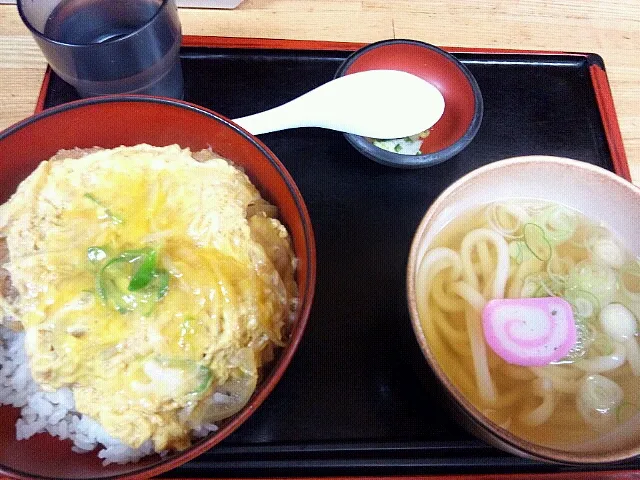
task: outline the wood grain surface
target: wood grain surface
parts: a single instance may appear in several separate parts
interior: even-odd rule
[[[411,38],[442,46],[507,48],[597,53],[604,59],[632,177],[637,185],[640,181],[640,0],[564,0],[560,1],[508,0],[483,1],[479,0],[275,0],[246,0],[235,10],[190,9],[182,8],[180,13],[184,34],[242,37],[330,40],[337,41],[369,42],[390,38]],[[0,5],[0,130],[33,113],[46,63],[19,16],[15,5]]]

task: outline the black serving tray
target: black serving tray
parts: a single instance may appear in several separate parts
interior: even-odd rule
[[[484,98],[484,118],[477,136],[463,152],[448,161],[426,169],[400,170],[373,163],[354,150],[340,133],[314,128],[293,130],[261,135],[261,139],[283,162],[299,186],[309,210],[317,241],[317,287],[308,327],[294,359],[274,391],[245,424],[215,448],[164,476],[186,477],[249,476],[412,475],[434,474],[572,472],[582,468],[546,464],[519,458],[495,449],[463,431],[439,400],[440,392],[422,358],[412,333],[405,293],[405,268],[412,236],[422,216],[438,194],[455,180],[479,166],[507,157],[536,154],[572,157],[612,170],[628,178],[629,174],[602,60],[597,55],[523,52],[467,51],[449,49],[475,76]],[[342,61],[360,45],[332,43],[186,37],[182,51],[182,63],[185,79],[185,99],[233,119],[279,105],[333,78]],[[78,99],[73,89],[50,71],[45,78],[38,109]],[[601,469],[638,469],[639,460]]]

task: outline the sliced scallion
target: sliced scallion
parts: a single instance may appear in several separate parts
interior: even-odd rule
[[[609,303],[614,299],[619,287],[618,273],[609,266],[597,263],[587,260],[583,260],[577,264],[571,269],[566,282],[567,290],[572,290],[574,289],[588,292],[597,299],[598,307],[603,306]]]
[[[84,197],[91,201],[95,204],[103,209],[106,216],[111,219],[114,224],[121,224],[125,222],[121,216],[114,213],[107,207],[96,197],[90,193],[84,193]]]
[[[566,241],[574,235],[578,222],[578,218],[577,213],[563,206],[553,205],[542,211],[540,215],[539,222],[545,233],[548,239],[555,243],[562,243]]]
[[[154,361],[162,368],[181,371],[184,376],[186,384],[189,388],[188,395],[199,395],[206,392],[213,382],[213,372],[207,366],[190,359],[180,358],[159,358]]]
[[[198,364],[197,369],[197,377],[200,381],[200,383],[197,387],[192,393],[197,395],[201,394],[207,391],[212,383],[213,379],[213,373],[211,369],[201,364]]]
[[[520,265],[523,261],[524,257],[523,248],[523,241],[513,241],[508,244],[508,249],[510,257],[514,260],[516,264]]]
[[[533,223],[528,223],[523,226],[524,242],[527,247],[535,257],[542,261],[547,261],[551,258],[552,252],[552,247],[548,239],[546,238],[544,230],[538,225]]]
[[[157,251],[153,249],[148,252],[148,253],[141,255],[141,259],[139,262],[139,267],[132,276],[128,286],[128,291],[136,291],[148,285],[154,277],[157,260]]]
[[[133,311],[137,311],[144,315],[149,315],[153,310],[157,302],[165,296],[169,288],[169,274],[166,270],[157,268],[158,258],[157,250],[148,247],[134,250],[125,250],[115,257],[108,259],[96,274],[96,290],[99,297],[105,305],[109,305],[122,314]],[[103,256],[94,248],[91,252],[92,257]]]
[[[164,297],[168,291],[169,287],[169,278],[170,280],[169,272],[163,269],[160,269],[155,272],[154,276],[157,280],[157,298],[158,300]]]
[[[600,303],[597,297],[588,291],[576,288],[570,288],[565,291],[563,296],[573,307],[574,314],[575,316],[585,319],[596,317],[600,310]]]

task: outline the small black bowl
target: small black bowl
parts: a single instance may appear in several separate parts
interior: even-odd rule
[[[483,117],[483,99],[476,80],[467,68],[452,55],[437,47],[420,41],[399,39],[379,41],[356,51],[346,59],[335,74],[335,78],[362,71],[377,69],[401,70],[415,75],[429,82],[437,88],[445,99],[445,109],[441,118],[430,130],[421,147],[421,155],[406,155],[385,150],[374,145],[370,139],[346,132],[345,137],[357,150],[370,159],[385,165],[403,168],[416,168],[438,164],[456,155],[468,145],[477,133]],[[392,93],[388,94],[392,101]]]

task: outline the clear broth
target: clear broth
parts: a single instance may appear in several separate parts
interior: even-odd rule
[[[537,373],[529,367],[511,365],[494,353],[483,338],[491,377],[497,392],[497,402],[492,404],[484,401],[478,388],[464,311],[446,311],[433,295],[445,296],[455,303],[465,302],[450,290],[450,268],[440,271],[431,284],[427,305],[428,319],[422,318],[423,328],[437,361],[452,382],[474,406],[496,424],[534,443],[554,447],[572,445],[596,438],[640,412],[640,378],[634,375],[627,360],[621,367],[600,374],[616,382],[625,394],[622,403],[609,412],[606,425],[596,428],[585,422],[577,407],[577,393],[564,393],[554,390],[554,408],[547,420],[534,426],[521,418],[541,405],[542,398],[532,392],[532,382],[539,377],[555,376],[566,379],[565,385],[579,384],[587,373],[576,366],[583,359],[590,359],[609,353],[596,312],[589,318],[582,318],[574,305],[574,312],[578,329],[578,341],[570,354],[554,364],[538,368]],[[445,227],[436,237],[427,254],[437,247],[445,247],[459,253],[462,240],[470,231],[480,228],[493,229],[497,224],[491,213],[497,211],[498,223],[510,231],[516,223],[506,211],[510,209],[530,211],[532,221],[546,210],[558,209],[558,218],[545,220],[557,227],[570,226],[573,232],[568,238],[553,243],[553,260],[544,261],[526,254],[521,257],[516,248],[510,248],[510,269],[504,297],[539,296],[567,296],[574,291],[575,275],[576,264],[593,261],[594,254],[589,242],[592,237],[613,239],[624,256],[624,266],[612,269],[616,276],[614,291],[610,292],[611,302],[621,303],[633,311],[637,321],[640,316],[640,304],[636,303],[640,276],[639,261],[615,239],[611,232],[579,212],[551,203],[526,200],[516,200],[486,205],[463,214]],[[481,293],[493,278],[485,272],[495,270],[497,262],[497,249],[488,242],[483,250],[484,266],[476,244],[472,257]],[[523,281],[520,273],[531,269],[529,282],[535,281],[538,274],[543,286],[537,289],[513,284]],[[506,242],[518,242],[521,228],[506,236]],[[626,285],[632,290],[621,288],[621,278],[627,276]],[[551,278],[547,269],[550,261],[554,263]],[[561,231],[558,237],[567,237],[568,231]],[[562,278],[563,269],[573,273]],[[485,293],[484,298],[488,301],[492,295]],[[482,322],[477,311],[475,321]],[[549,229],[557,234],[559,230]],[[598,305],[597,311],[605,305]]]

